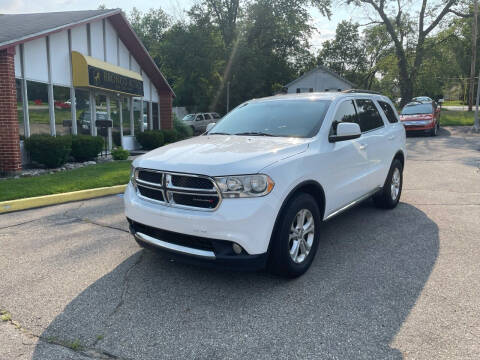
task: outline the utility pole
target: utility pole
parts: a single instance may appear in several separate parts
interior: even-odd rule
[[[230,81],[228,81],[227,84],[227,106],[226,104],[227,110],[227,114],[229,111],[230,95]]]
[[[469,94],[468,107],[468,111],[472,111],[473,104],[474,90],[476,55],[478,24],[477,20],[478,14],[478,0],[474,0],[474,13],[472,31],[472,57],[471,61],[470,84]]]
[[[476,102],[475,110],[474,123],[473,130],[476,132],[480,131],[480,126],[478,113],[479,109],[480,95],[480,75],[479,73],[477,89]],[[477,28],[478,6],[478,0],[475,0],[474,5],[474,22],[473,22],[475,30],[475,50],[476,48],[476,36]],[[473,92],[472,90],[472,95],[471,95],[473,98]],[[475,66],[473,62],[473,67]]]

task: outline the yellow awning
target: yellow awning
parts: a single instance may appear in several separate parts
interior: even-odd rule
[[[139,73],[87,56],[72,50],[73,85],[76,87],[84,87],[100,89],[133,96],[143,96],[143,82],[142,77]]]

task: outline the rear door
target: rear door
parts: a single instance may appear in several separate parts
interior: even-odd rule
[[[385,178],[384,174],[387,158],[390,158],[389,163],[391,161],[389,147],[387,143],[388,131],[387,127],[380,113],[381,109],[378,109],[374,101],[368,98],[357,98],[355,102],[358,115],[359,123],[362,132],[361,141],[361,147],[367,152],[368,164],[366,170],[365,168],[368,192],[378,187],[383,185]]]
[[[205,122],[203,114],[197,114],[195,120],[195,124],[194,126],[196,131],[199,132],[204,132],[206,125],[204,125],[204,121]]]

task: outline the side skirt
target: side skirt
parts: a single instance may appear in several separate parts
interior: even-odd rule
[[[324,219],[326,221],[340,214],[354,206],[358,204],[382,190],[382,187],[378,187],[373,190],[360,197],[336,210],[329,215]]]

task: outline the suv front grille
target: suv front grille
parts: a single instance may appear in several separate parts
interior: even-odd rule
[[[214,190],[213,184],[208,178],[194,177],[187,176],[183,175],[172,175],[171,178],[173,185],[177,187],[190,188],[203,189]]]
[[[212,179],[206,176],[189,174],[180,174],[140,168],[135,170],[135,181],[137,188],[137,193],[140,197],[158,202],[170,206],[181,207],[199,210],[212,211],[218,207],[221,201],[220,193]]]

